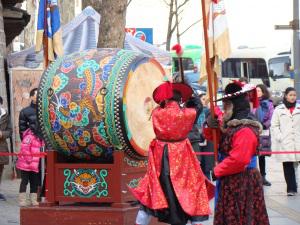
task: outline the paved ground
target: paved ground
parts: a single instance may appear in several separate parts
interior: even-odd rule
[[[271,225],[300,225],[300,193],[296,196],[290,197],[286,196],[286,192],[285,191],[286,187],[283,176],[282,165],[278,163],[272,158],[267,158],[268,174],[268,178],[272,183],[272,187],[265,187],[265,193],[266,199]],[[2,193],[4,193],[8,200],[5,202],[0,201],[0,225],[19,225],[19,208],[17,204],[17,198],[18,188],[20,180],[3,180],[1,187]],[[212,225],[212,220],[204,223],[204,225]],[[298,174],[298,182],[300,182],[300,171]]]

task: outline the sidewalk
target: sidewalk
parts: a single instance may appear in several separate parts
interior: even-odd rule
[[[300,225],[300,193],[296,196],[288,197],[286,194],[286,186],[284,180],[282,166],[281,164],[275,161],[274,157],[267,157],[267,165],[268,173],[267,178],[271,181],[272,185],[271,187],[265,187],[265,196],[271,225]],[[0,225],[19,225],[19,208],[17,203],[17,199],[18,191],[20,180],[3,180],[1,187],[2,193],[4,193],[7,198],[7,202],[0,201]],[[213,225],[212,219],[202,224],[205,225]],[[298,172],[298,184],[300,181],[300,166]],[[300,192],[299,188],[298,191]]]

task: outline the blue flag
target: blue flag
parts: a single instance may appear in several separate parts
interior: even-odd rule
[[[57,4],[57,0],[40,0],[39,3],[38,17],[37,28],[36,47],[36,51],[41,51],[43,45],[44,31],[46,30],[47,41],[48,47],[48,61],[54,61],[56,56],[62,56],[63,54],[62,31],[61,32],[60,16],[59,9]],[[46,20],[44,19],[46,15]]]

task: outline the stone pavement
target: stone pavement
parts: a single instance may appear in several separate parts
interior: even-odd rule
[[[274,160],[274,156],[267,159],[267,168],[268,172],[267,177],[272,183],[272,187],[265,187],[265,194],[270,220],[271,225],[300,225],[300,193],[296,196],[288,197],[286,194],[286,187],[283,176],[282,165]],[[7,198],[7,202],[0,201],[0,225],[19,225],[19,208],[17,202],[17,196],[20,180],[3,180],[1,186],[1,190]],[[203,225],[213,225],[211,218],[210,221],[203,223]],[[298,172],[298,184],[300,181],[300,172]]]

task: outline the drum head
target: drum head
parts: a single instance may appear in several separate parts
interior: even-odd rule
[[[164,71],[160,65],[154,60],[150,60],[139,65],[136,69],[129,72],[126,84],[124,89],[123,96],[123,113],[126,126],[126,134],[131,146],[134,148],[135,152],[139,155],[144,157],[148,155],[148,151],[149,145],[152,140],[155,136],[152,123],[151,115],[152,111],[157,105],[152,98],[152,94],[155,88],[160,85],[163,81],[164,77]]]

